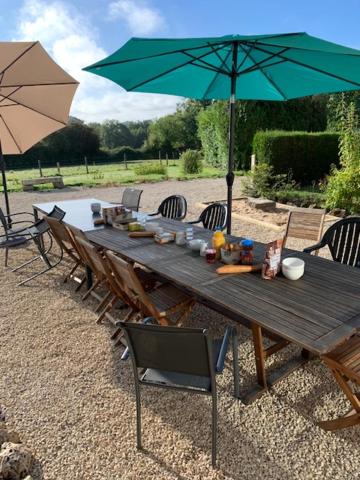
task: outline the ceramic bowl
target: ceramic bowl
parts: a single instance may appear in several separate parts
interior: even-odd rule
[[[189,248],[193,251],[200,251],[201,245],[206,242],[205,241],[201,239],[192,239],[194,240],[190,240],[188,243]]]
[[[100,213],[101,209],[101,204],[99,203],[91,203],[90,208],[91,206],[91,211],[94,213]]]
[[[285,258],[282,262],[282,272],[285,277],[290,280],[297,280],[301,278],[303,276],[305,267],[305,262],[301,259],[294,257],[287,257],[289,258]]]
[[[238,264],[240,260],[240,250],[234,250],[232,251],[224,249],[221,249],[221,259],[223,263],[232,265],[234,264]]]

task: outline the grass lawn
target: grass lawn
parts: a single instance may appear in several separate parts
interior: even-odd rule
[[[63,178],[65,186],[82,186],[91,187],[101,185],[116,186],[120,184],[151,182],[155,182],[170,179],[186,180],[197,178],[209,178],[224,177],[226,172],[221,169],[209,166],[205,166],[201,174],[183,174],[179,160],[169,160],[169,164],[166,175],[152,174],[143,176],[137,175],[134,171],[134,166],[139,164],[139,162],[128,164],[128,169],[125,169],[124,163],[118,163],[98,165],[89,165],[89,171],[88,175],[84,165],[67,167],[61,167],[61,174]],[[16,170],[7,172],[8,189],[13,192],[18,191],[22,191],[22,185],[21,180],[26,179],[36,178],[40,177],[38,169],[29,169],[27,170]],[[52,176],[57,175],[57,167],[51,168],[42,168],[43,176]],[[34,187],[37,189],[47,189],[52,188],[52,184],[45,184]]]

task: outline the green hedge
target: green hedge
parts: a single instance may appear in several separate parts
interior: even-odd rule
[[[292,171],[292,177],[295,181],[305,185],[310,184],[323,178],[330,172],[331,165],[339,165],[339,135],[335,133],[321,132],[317,133],[276,131],[260,131],[255,134],[253,141],[253,149],[258,163],[267,163],[273,166],[275,174],[286,174]]]

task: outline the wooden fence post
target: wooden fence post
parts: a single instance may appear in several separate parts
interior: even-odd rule
[[[128,169],[127,160],[126,153],[124,153],[124,159],[125,169],[127,170]]]
[[[257,155],[253,154],[251,156],[251,170],[252,172],[255,168],[256,164],[256,156]]]
[[[168,153],[166,153],[166,165],[168,168],[169,161],[168,157]]]
[[[88,173],[89,175],[88,163],[87,158],[88,157],[84,156],[84,161],[87,175]]]
[[[60,162],[57,162],[56,165],[57,165],[57,169],[58,175],[61,175],[60,164]]]
[[[159,161],[162,166],[162,164],[161,151],[159,149]]]
[[[41,177],[43,177],[42,167],[41,166],[41,162],[39,158],[38,161],[38,165],[40,176]]]

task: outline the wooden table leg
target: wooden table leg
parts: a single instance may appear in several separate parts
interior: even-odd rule
[[[87,290],[88,290],[92,287],[93,283],[93,278],[92,271],[90,267],[86,266],[86,280]]]
[[[252,329],[253,339],[255,354],[255,358],[258,384],[265,389],[267,388],[267,384],[265,364],[265,353],[263,343],[263,338],[262,331],[261,327],[253,323],[251,327]]]

